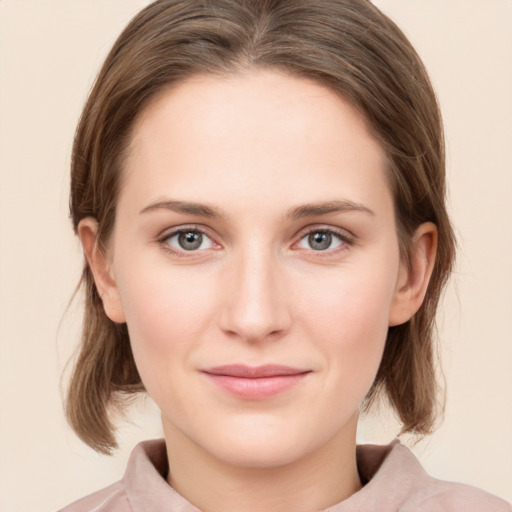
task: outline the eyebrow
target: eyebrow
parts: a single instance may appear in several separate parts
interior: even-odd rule
[[[331,213],[356,212],[363,212],[373,216],[376,214],[372,210],[360,203],[347,200],[334,200],[330,201],[315,203],[310,203],[291,208],[284,217],[294,219],[326,215]],[[226,214],[216,207],[201,203],[171,200],[163,200],[151,204],[143,208],[139,214],[143,214],[162,209],[173,211],[179,213],[200,216],[210,218],[227,218]]]
[[[362,212],[374,216],[375,214],[372,210],[360,203],[347,200],[334,200],[325,202],[307,204],[292,208],[287,212],[287,217],[294,219],[298,219],[308,217],[320,216],[332,213],[355,212]]]
[[[163,209],[173,211],[178,213],[194,215],[211,218],[216,218],[226,217],[226,215],[217,208],[215,207],[200,203],[182,201],[168,200],[161,201],[158,201],[147,206],[141,210],[140,214],[145,214],[156,210]]]

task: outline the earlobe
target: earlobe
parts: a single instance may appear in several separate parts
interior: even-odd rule
[[[395,326],[407,322],[418,310],[423,302],[433,270],[437,251],[437,228],[433,223],[429,222],[419,226],[413,238],[409,266],[406,261],[401,263],[394,297],[391,306],[389,318],[389,326]]]
[[[126,321],[122,306],[118,289],[111,270],[111,263],[105,248],[101,246],[97,238],[98,226],[96,219],[90,217],[81,220],[78,226],[78,233],[87,262],[92,272],[97,290],[102,302],[106,314],[113,322],[122,323]]]

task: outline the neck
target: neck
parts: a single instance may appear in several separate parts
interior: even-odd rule
[[[170,485],[190,502],[201,510],[212,512],[289,512],[308,512],[326,508],[342,501],[350,496],[361,488],[356,462],[356,445],[355,436],[357,420],[356,415],[343,430],[317,450],[291,463],[275,467],[241,467],[219,459],[206,452],[176,429],[164,424],[164,428],[170,469],[168,479]]]

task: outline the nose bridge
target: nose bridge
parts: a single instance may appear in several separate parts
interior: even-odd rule
[[[238,252],[235,256],[226,289],[227,294],[222,315],[221,327],[227,332],[234,334],[247,341],[256,341],[265,339],[269,336],[283,333],[289,326],[289,313],[284,292],[284,275],[280,267],[277,255],[273,253],[271,247],[256,243],[252,243]]]

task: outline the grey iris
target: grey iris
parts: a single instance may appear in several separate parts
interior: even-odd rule
[[[183,232],[179,234],[178,238],[178,242],[181,248],[185,250],[193,250],[197,249],[201,246],[202,240],[202,235],[201,233],[189,231],[190,232]]]
[[[332,240],[332,235],[329,233],[316,232],[309,234],[308,239],[309,244],[312,249],[319,250],[325,250],[329,248],[331,244]]]

